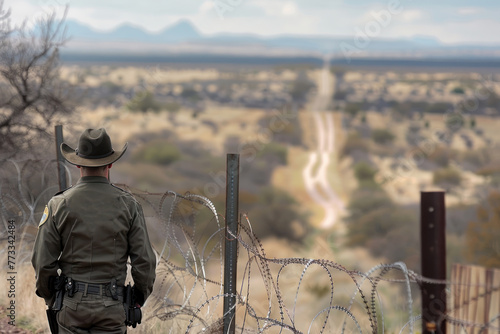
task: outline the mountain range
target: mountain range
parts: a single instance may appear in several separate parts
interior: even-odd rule
[[[123,24],[110,31],[99,31],[77,21],[70,20],[66,22],[68,40],[66,52],[75,53],[128,53],[133,54],[170,53],[175,54],[182,53],[201,54],[266,55],[315,56],[328,54],[332,55],[339,54],[355,57],[407,57],[411,58],[426,57],[456,57],[479,58],[483,57],[496,58],[500,56],[500,46],[462,45],[449,45],[429,36],[415,36],[411,38],[390,39],[372,38],[365,36],[319,36],[285,35],[266,37],[250,34],[235,34],[223,33],[210,35],[202,33],[193,23],[187,20],[182,20],[156,33],[149,32],[141,27],[130,24]]]

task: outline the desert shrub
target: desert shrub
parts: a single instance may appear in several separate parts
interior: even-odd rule
[[[493,162],[479,168],[476,172],[476,174],[486,177],[492,177],[490,176],[500,175],[500,163],[498,162]]]
[[[496,191],[492,191],[488,196],[487,200],[477,208],[477,215],[475,220],[470,223],[467,229],[466,237],[467,245],[466,258],[470,261],[479,265],[490,267],[500,267],[500,254],[498,250],[500,241],[500,192]]]
[[[181,95],[181,97],[190,101],[195,102],[196,102],[202,99],[198,92],[194,88],[187,86],[185,87],[183,87],[183,89],[180,95]]]
[[[262,158],[266,159],[266,161],[270,162],[274,162],[281,165],[286,165],[287,163],[288,151],[287,147],[279,143],[271,142],[263,147],[257,154],[257,158]]]
[[[417,227],[418,213],[415,208],[400,207],[394,204],[383,190],[370,190],[363,188],[356,191],[353,195],[348,207],[349,213],[347,220],[347,232],[346,245],[350,247],[358,246],[367,248],[373,255],[386,257],[390,262],[403,261],[412,267],[418,265],[418,256],[415,255],[415,248],[418,248],[418,240],[414,237],[418,232]]]
[[[456,186],[461,184],[462,178],[460,172],[456,168],[452,167],[444,167],[446,168],[441,168],[434,171],[433,176],[433,182],[435,185],[446,186]]]
[[[355,103],[351,102],[346,104],[344,111],[352,118],[355,118],[357,114],[361,111],[361,108],[359,103]]]
[[[354,165],[354,172],[355,176],[359,183],[360,182],[372,182],[374,181],[374,177],[377,172],[377,171],[373,166],[368,163],[364,162],[359,162]]]
[[[342,80],[345,75],[348,71],[349,70],[345,68],[340,66],[334,66],[336,65],[332,66],[331,65],[330,72],[333,74],[339,79]]]
[[[452,89],[451,93],[456,94],[464,94],[465,92],[463,88],[461,87],[454,87],[456,88]]]
[[[477,169],[475,173],[478,175],[488,178],[491,185],[494,186],[500,186],[500,162],[498,161],[493,161]]]
[[[392,143],[395,137],[393,133],[386,129],[373,129],[371,135],[372,139],[378,144],[384,145],[385,144]]]
[[[119,85],[113,82],[108,80],[109,81],[104,81],[101,85],[102,88],[110,94],[114,95],[121,92],[122,91],[122,87]]]
[[[477,207],[474,205],[459,204],[446,208],[446,231],[448,235],[463,236],[465,235],[469,223],[475,219]]]
[[[468,150],[460,153],[460,158],[461,164],[474,169],[480,168],[485,165],[489,163],[491,159],[488,151],[483,149],[477,150]]]
[[[486,106],[490,108],[498,109],[500,106],[500,98],[496,93],[492,91],[490,91],[486,92],[488,93],[484,92],[485,94],[489,94],[487,99],[485,102]]]
[[[303,137],[301,124],[299,119],[297,110],[292,106],[286,106],[282,111],[274,112],[269,116],[265,116],[258,121],[258,123],[261,128],[263,133],[272,133],[272,141],[298,146],[302,144],[302,137]]]
[[[427,156],[428,160],[432,162],[441,167],[447,167],[449,164],[452,158],[455,154],[455,152],[450,149],[447,148],[442,146],[438,146]]]
[[[415,251],[420,248],[419,240],[418,236],[419,232],[419,213],[417,207],[411,207],[397,206],[382,218],[388,221],[387,225],[391,227],[385,236],[380,235],[380,238],[375,238],[368,242],[368,246],[376,255],[380,255],[385,257],[392,263],[399,261],[403,261],[410,268],[418,269],[420,261],[420,253]],[[379,247],[373,242],[378,241]]]
[[[350,133],[347,138],[340,152],[340,156],[343,157],[351,155],[356,151],[367,152],[369,151],[369,146],[367,141],[359,136],[359,134],[355,133]]]
[[[347,220],[348,222],[352,222],[374,210],[380,207],[392,207],[393,203],[386,193],[380,189],[376,190],[364,188],[360,188],[354,192],[350,201],[348,205],[348,210],[349,214]]]
[[[136,93],[132,100],[127,104],[127,108],[131,111],[140,112],[154,111],[156,112],[161,109],[161,105],[156,100],[151,92],[147,91],[142,91]]]
[[[164,107],[167,111],[172,112],[176,112],[180,110],[181,109],[181,105],[179,103],[175,102],[168,102],[164,104]]]
[[[442,114],[447,112],[452,106],[451,104],[443,102],[435,102],[437,103],[430,104],[426,107],[425,112],[429,113],[438,114]]]
[[[290,87],[289,92],[293,100],[297,102],[304,102],[311,89],[315,88],[315,84],[308,79],[305,73],[299,73],[296,80],[292,82]]]
[[[249,164],[245,172],[245,177],[247,177],[249,181],[258,186],[264,186],[269,184],[272,175],[273,169],[273,165],[262,159],[258,159]]]
[[[148,163],[163,165],[168,165],[180,159],[181,158],[181,154],[177,146],[171,143],[163,141],[157,141],[148,144],[142,147],[135,151],[132,157],[133,161],[138,161]]]
[[[469,125],[471,129],[474,129],[476,126],[476,121],[474,117],[471,117],[469,121]]]
[[[333,99],[336,100],[345,100],[348,94],[348,92],[344,90],[337,90],[334,94]]]
[[[271,237],[271,236],[288,239],[289,240],[299,242],[303,241],[309,231],[309,225],[307,219],[307,215],[299,210],[300,207],[293,197],[281,190],[269,187],[265,187],[258,195],[258,203],[252,209],[249,214],[250,219],[254,233],[260,238]]]
[[[459,130],[465,125],[465,121],[464,117],[462,113],[454,112],[452,113],[447,113],[445,122],[446,126],[449,130],[454,132]]]

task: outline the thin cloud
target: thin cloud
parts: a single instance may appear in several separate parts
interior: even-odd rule
[[[482,8],[474,7],[461,7],[463,8],[458,8],[458,14],[466,16],[470,15],[474,15],[479,13],[482,12]]]
[[[293,2],[289,2],[285,4],[282,9],[282,15],[287,16],[293,16],[297,14],[298,10],[298,9],[297,5]]]
[[[401,14],[402,19],[407,22],[413,22],[417,21],[421,19],[425,16],[424,12],[421,10],[414,9],[410,10],[403,10],[403,12]]]

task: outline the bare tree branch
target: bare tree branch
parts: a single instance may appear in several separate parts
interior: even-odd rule
[[[53,13],[37,21],[34,30],[28,30],[25,24],[13,29],[10,24],[10,10],[3,9],[3,0],[0,0],[0,152],[13,154],[29,148],[43,136],[47,136],[53,121],[59,115],[71,113],[72,109],[68,101],[68,87],[59,79],[59,50],[66,42],[64,21],[68,9],[67,6],[62,20],[58,20]]]

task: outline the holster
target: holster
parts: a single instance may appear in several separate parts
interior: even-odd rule
[[[50,330],[52,334],[58,334],[58,329],[59,329],[57,321],[57,313],[61,310],[64,296],[65,289],[63,289],[66,283],[66,278],[63,274],[63,276],[57,276],[49,278],[49,288],[55,295],[55,299],[53,305],[48,307],[46,311],[47,316]]]
[[[142,317],[142,312],[140,308],[136,306],[136,298],[135,289],[129,283],[124,289],[124,305],[126,316],[126,320],[125,322],[126,326],[130,326],[134,328],[141,323]]]
[[[47,316],[49,325],[50,331],[52,334],[56,334],[60,333],[58,331],[59,329],[57,321],[57,313],[58,311],[53,310],[50,306],[46,311]]]

